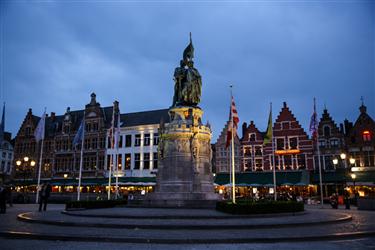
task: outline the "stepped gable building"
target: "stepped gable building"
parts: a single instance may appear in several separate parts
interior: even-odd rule
[[[84,110],[72,111],[68,107],[64,115],[57,116],[53,111],[51,115],[46,117],[42,165],[41,178],[74,178],[78,176],[80,157],[80,143],[75,149],[72,144],[74,137],[78,130],[84,115],[85,117],[85,129],[83,167],[82,177],[92,177],[103,176],[105,171],[104,167],[105,151],[105,141],[107,130],[110,126],[113,107],[106,107],[102,108],[96,100],[96,95],[92,92],[90,103],[86,105]],[[40,118],[32,114],[32,110],[30,108],[19,130],[15,139],[15,150],[14,161],[22,159],[26,156],[38,163],[27,167],[27,178],[32,179],[37,178],[37,170],[39,165],[40,147],[40,142],[37,146],[34,135],[34,132]],[[15,179],[18,179],[25,175],[23,167],[17,167],[15,173]]]
[[[222,131],[215,144],[215,161],[216,173],[229,173],[231,165],[231,155],[230,151],[231,147],[232,146],[226,147],[227,133],[229,122],[230,121],[228,121]],[[235,171],[238,172],[242,171],[241,166],[241,160],[242,156],[240,152],[241,152],[241,143],[237,134],[234,138],[235,158]]]
[[[338,167],[344,168],[347,165],[342,161],[338,161],[337,165],[333,165],[333,159],[340,159],[340,154],[345,152],[344,142],[344,136],[342,132],[338,127],[328,112],[326,108],[324,110],[318,126],[319,142],[320,157],[320,161],[322,169],[329,171],[334,170]],[[319,167],[318,166],[318,154],[317,149],[315,144],[314,146],[315,161],[315,166]]]
[[[285,101],[281,110],[273,126],[273,132],[275,144],[275,160],[276,170],[297,170],[304,169],[311,170],[314,168],[313,161],[313,147],[312,140],[308,138],[308,136],[297,120],[287,106]],[[272,152],[272,143],[268,143],[264,149],[264,170],[272,170]]]
[[[349,156],[355,158],[355,167],[357,167],[361,170],[375,170],[375,153],[374,155],[375,147],[375,123],[373,119],[367,114],[367,109],[363,102],[359,109],[360,110],[360,114],[354,125],[346,120],[344,124],[345,126],[345,140],[347,149]]]
[[[263,159],[264,161],[263,150],[263,135],[256,127],[252,120],[249,125],[248,127],[246,122],[243,123],[242,128],[241,148],[242,156],[242,168],[244,172],[253,171],[264,171],[264,166]]]

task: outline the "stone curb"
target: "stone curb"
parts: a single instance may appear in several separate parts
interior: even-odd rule
[[[26,215],[29,213],[22,213],[17,216],[18,220],[30,223],[34,223],[51,225],[62,226],[85,227],[110,228],[137,229],[168,229],[183,230],[188,229],[192,230],[211,229],[219,230],[232,229],[256,229],[275,228],[298,227],[316,225],[323,225],[337,223],[347,222],[352,220],[352,215],[347,215],[344,217],[338,219],[321,221],[307,222],[295,223],[273,224],[256,224],[236,225],[232,224],[224,225],[209,225],[205,224],[197,225],[167,225],[145,224],[116,224],[94,223],[82,223],[74,222],[58,221],[46,220],[34,219]]]
[[[287,237],[265,238],[234,238],[222,239],[224,238],[216,239],[178,239],[138,238],[103,237],[97,236],[79,236],[63,235],[41,234],[24,232],[6,231],[0,231],[0,237],[12,239],[27,239],[48,240],[69,241],[92,242],[130,243],[164,244],[219,244],[242,243],[265,243],[288,242],[320,241],[322,241],[352,239],[368,237],[375,237],[375,231],[364,231],[360,232],[336,234],[317,236]]]
[[[70,211],[64,210],[60,213],[71,216],[84,217],[106,218],[123,219],[216,219],[227,219],[250,218],[268,218],[279,217],[296,216],[305,215],[309,213],[307,211],[297,212],[284,213],[272,214],[265,214],[243,215],[236,215],[226,214],[218,216],[213,215],[211,216],[200,216],[184,215],[178,216],[180,215],[170,215],[152,216],[146,215],[142,216],[134,215],[135,216],[129,215],[113,215],[107,214],[109,215],[103,214],[81,214],[73,213]]]

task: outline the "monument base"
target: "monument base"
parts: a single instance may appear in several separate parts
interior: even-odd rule
[[[199,107],[174,107],[169,110],[169,114],[171,119],[170,123],[160,129],[159,156],[159,166],[156,181],[155,192],[148,194],[142,202],[142,206],[163,207],[214,208],[220,196],[214,192],[213,178],[211,162],[212,155],[210,142],[211,138],[211,131],[209,127],[202,124],[201,119],[203,112]]]

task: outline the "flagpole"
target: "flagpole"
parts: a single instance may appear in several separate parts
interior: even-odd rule
[[[81,146],[80,161],[79,176],[77,192],[77,201],[80,201],[80,196],[81,190],[80,192],[81,186],[82,173],[83,157],[84,142],[85,126],[85,110],[84,113],[83,117],[82,132],[82,139]]]
[[[271,134],[272,152],[273,170],[273,179],[274,195],[274,199],[276,202],[277,198],[277,190],[276,173],[275,155],[274,142],[273,125],[274,124],[271,124],[271,129],[272,133]],[[271,122],[272,122],[272,101],[270,104]]]
[[[315,124],[316,132],[316,144],[318,155],[318,159],[319,173],[320,191],[321,204],[321,208],[323,208],[323,192],[322,175],[321,165],[320,156],[319,139],[319,129],[316,123]],[[316,115],[316,100],[314,97],[314,108],[315,122],[318,122],[316,120],[317,113]]]
[[[235,192],[235,173],[234,148],[234,135],[233,118],[232,103],[233,99],[232,90],[232,85],[230,86],[231,90],[231,137],[232,143],[231,148],[231,152],[232,170],[232,202],[235,203],[236,203]]]
[[[118,199],[119,193],[118,187],[119,189],[118,183],[118,179],[119,171],[118,167],[119,163],[118,151],[119,145],[119,138],[120,130],[119,132],[120,120],[120,112],[118,112],[117,130],[116,137],[116,168],[116,199]]]
[[[42,158],[43,154],[44,140],[44,135],[43,133],[42,138],[41,147],[39,160],[38,173],[37,187],[36,198],[36,204],[40,203],[39,202],[39,191],[41,175]],[[46,108],[45,107],[44,114],[44,118],[46,113]],[[44,131],[45,129],[45,124],[44,125]],[[42,132],[45,133],[45,131]],[[44,122],[45,123],[45,119]]]
[[[111,196],[111,179],[112,175],[113,157],[113,152],[111,152],[110,157],[109,175],[108,178],[108,200],[110,200]],[[114,108],[113,106],[112,117],[111,134],[111,149],[114,149],[113,145],[114,143],[114,111],[115,113]]]

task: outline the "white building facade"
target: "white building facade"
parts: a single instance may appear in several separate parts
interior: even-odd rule
[[[2,178],[10,178],[10,177],[12,173],[12,164],[14,155],[13,154],[13,147],[6,135],[7,133],[5,132],[4,140],[2,140],[0,147],[0,176],[2,176]],[[10,134],[9,137],[10,139]]]
[[[107,178],[109,171],[109,166],[112,165],[113,176],[126,177],[153,177],[156,175],[158,167],[158,150],[159,136],[158,131],[161,121],[169,121],[169,117],[167,108],[162,110],[158,110],[126,114],[121,114],[121,123],[118,148],[111,148],[110,143],[111,139],[109,130],[106,142],[106,149],[105,169],[107,169]]]

